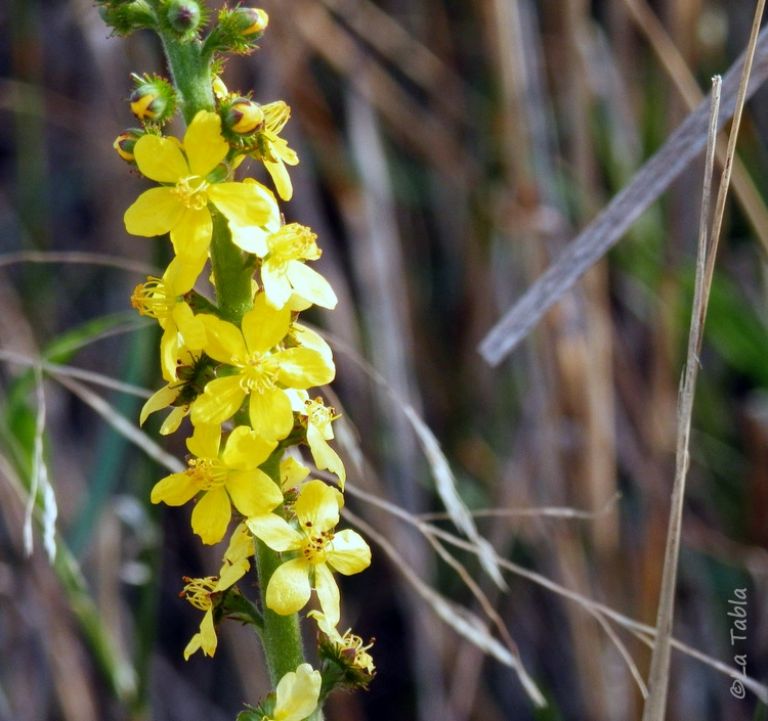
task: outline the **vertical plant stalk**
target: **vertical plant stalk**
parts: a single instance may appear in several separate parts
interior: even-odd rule
[[[710,286],[705,279],[709,243],[708,236],[711,190],[717,134],[717,120],[720,104],[721,78],[717,76],[712,80],[711,109],[702,197],[693,306],[686,361],[678,400],[676,462],[661,589],[656,623],[657,633],[653,648],[649,680],[649,692],[642,717],[643,721],[660,721],[664,718],[667,695],[676,581],[682,525],[686,477],[689,465],[689,445],[691,420],[699,362],[698,356]]]
[[[708,233],[709,200],[711,195],[711,178],[714,159],[721,84],[720,77],[713,78],[713,86],[700,226],[695,289],[686,363],[678,404],[678,424],[675,478],[673,488],[657,621],[657,634],[652,656],[649,677],[649,696],[643,712],[642,721],[664,721],[669,680],[669,668],[675,591],[681,532],[685,484],[689,461],[689,444],[691,419],[703,332],[726,200],[732,172],[736,146],[765,0],[758,0],[736,102],[734,116],[714,213],[711,233]]]
[[[264,625],[262,636],[265,654],[272,683],[276,685],[285,673],[294,670],[305,661],[298,614],[281,616],[265,606],[265,594],[269,579],[282,561],[279,554],[257,540],[255,549],[256,565],[263,605]],[[212,214],[213,228],[210,253],[218,306],[225,319],[239,325],[243,315],[252,307],[253,292],[252,287],[253,268],[232,241],[230,230],[224,217],[216,212]],[[185,121],[189,123],[200,110],[212,110],[214,106],[210,58],[203,54],[199,43],[180,43],[174,38],[161,33],[163,46],[176,89],[180,94]],[[279,456],[273,456],[266,471],[279,485]],[[321,720],[322,714],[318,709],[312,718]]]

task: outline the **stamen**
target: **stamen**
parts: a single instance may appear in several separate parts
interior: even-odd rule
[[[194,607],[202,611],[206,611],[210,609],[212,605],[211,596],[215,589],[218,578],[212,576],[203,578],[196,578],[184,577],[185,585],[179,595],[184,598]]]

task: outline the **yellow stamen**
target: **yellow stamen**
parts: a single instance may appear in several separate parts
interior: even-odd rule
[[[180,179],[171,191],[187,209],[199,210],[207,206],[208,200],[206,192],[209,185],[205,179],[199,176],[192,175]]]
[[[161,320],[168,318],[171,314],[174,306],[177,301],[176,296],[169,294],[168,289],[161,278],[153,277],[148,277],[147,282],[136,286],[130,299],[132,305],[140,314]]]
[[[192,606],[201,611],[208,611],[212,606],[211,594],[214,593],[218,579],[219,578],[211,576],[212,577],[196,578],[184,577],[185,585],[179,595],[180,597],[184,597]]]
[[[201,491],[208,491],[220,487],[225,484],[227,476],[227,469],[222,462],[217,459],[205,458],[195,458],[188,461],[189,468],[186,472]]]

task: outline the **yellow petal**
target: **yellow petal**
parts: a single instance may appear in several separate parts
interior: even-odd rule
[[[267,223],[276,211],[276,206],[263,187],[256,183],[226,182],[211,185],[208,189],[208,198],[227,219],[233,225],[241,227],[248,226],[261,226]]]
[[[166,322],[166,327],[160,342],[160,356],[163,378],[168,381],[172,382],[177,380],[177,360],[181,349],[181,345],[176,326],[171,322]]]
[[[257,391],[251,391],[249,406],[249,415],[252,427],[257,434],[269,440],[280,440],[288,436],[294,426],[294,418],[289,399],[281,389],[273,388],[261,393]]]
[[[199,318],[204,325],[206,333],[206,342],[205,351],[209,356],[222,363],[230,363],[234,357],[244,358],[247,354],[247,349],[241,331],[235,326],[211,314],[199,314]]]
[[[314,569],[315,575],[315,586],[320,606],[329,624],[335,626],[340,622],[340,596],[338,587],[332,573],[324,563],[316,565]]]
[[[295,292],[303,298],[319,306],[330,309],[334,309],[338,301],[333,289],[326,279],[316,271],[297,260],[288,262],[287,277]]]
[[[302,559],[294,559],[281,564],[275,571],[269,581],[266,594],[266,606],[280,615],[287,615],[297,612],[306,605],[309,600],[311,592],[309,577],[309,564]]]
[[[221,120],[217,113],[206,111],[199,111],[188,127],[184,137],[183,145],[188,159],[191,174],[204,177],[210,173],[226,156],[229,151],[229,145],[221,134]]]
[[[247,471],[230,471],[227,475],[226,488],[236,509],[246,517],[267,514],[280,504],[283,500],[283,495],[278,487],[267,474],[258,469]]]
[[[297,486],[309,475],[309,469],[300,463],[298,460],[291,456],[286,456],[280,463],[279,467],[281,484],[282,488],[285,489]]]
[[[141,410],[140,415],[140,425],[143,425],[149,415],[170,405],[175,401],[178,396],[178,388],[173,388],[167,385],[157,391],[146,401]]]
[[[269,304],[276,309],[282,309],[291,297],[293,291],[283,263],[279,264],[269,259],[263,263],[261,270],[261,277],[266,298]]]
[[[329,366],[333,367],[333,356],[331,348],[325,340],[316,332],[298,323],[293,323],[291,330],[291,336],[302,346],[316,351],[322,355]]]
[[[271,349],[283,340],[287,334],[290,327],[291,314],[287,308],[281,311],[275,309],[268,305],[267,300],[264,294],[258,294],[255,299],[253,309],[244,314],[242,321],[242,333],[249,352],[254,353],[263,353]]]
[[[124,213],[124,221],[127,232],[133,235],[152,237],[169,232],[179,221],[185,213],[185,208],[171,192],[171,188],[159,187],[144,191]]]
[[[280,680],[276,688],[276,700],[273,715],[274,719],[281,721],[301,721],[311,715],[317,706],[321,687],[322,676],[308,664],[304,663],[299,666],[295,672],[288,672]]]
[[[255,469],[267,459],[277,445],[277,441],[268,441],[261,437],[251,429],[246,426],[238,426],[231,432],[222,455],[222,459],[228,468],[240,470],[248,470]]]
[[[300,548],[304,537],[281,517],[271,513],[246,519],[246,525],[251,532],[273,550],[283,552]]]
[[[205,655],[210,656],[214,655],[217,645],[217,639],[214,626],[212,609],[209,609],[205,614],[201,623],[200,627],[201,643],[201,647]]]
[[[187,439],[186,444],[189,451],[195,456],[199,458],[217,458],[219,453],[220,440],[221,436],[221,427],[217,424],[197,424],[194,429],[192,436]]]
[[[197,651],[201,648],[201,644],[202,640],[201,635],[199,632],[192,637],[187,645],[184,650],[183,654],[185,661],[188,661],[191,656]]]
[[[370,565],[371,559],[371,553],[370,548],[363,538],[355,531],[347,529],[335,534],[330,548],[327,553],[327,562],[336,570],[345,575],[349,575],[359,573]]]
[[[206,260],[206,255],[203,254],[198,258],[186,260],[176,256],[171,262],[163,275],[163,280],[170,289],[173,295],[180,296],[192,289],[201,273]]]
[[[275,187],[280,198],[285,201],[291,200],[293,192],[291,179],[282,159],[275,161],[264,158],[263,161],[266,169],[270,175],[275,185]]]
[[[144,135],[136,142],[134,149],[134,157],[140,172],[151,180],[162,183],[175,183],[181,178],[189,174],[188,166],[178,142],[175,138]]]
[[[206,256],[210,244],[212,233],[212,219],[207,206],[199,209],[185,209],[178,221],[171,229],[170,238],[177,255],[187,262],[193,263]]]
[[[167,417],[161,426],[159,433],[162,435],[167,435],[176,431],[180,427],[181,422],[188,412],[188,407],[175,407]]]
[[[194,425],[203,424],[221,424],[233,416],[241,406],[246,394],[241,387],[238,375],[213,380],[206,384],[205,392],[194,401],[191,409],[192,421]]]
[[[211,490],[204,494],[195,506],[191,519],[192,529],[201,539],[204,544],[212,545],[221,541],[225,534],[231,518],[231,504],[227,493],[224,488],[220,487]]]
[[[275,157],[281,159],[286,165],[294,166],[299,163],[299,159],[297,153],[287,145],[287,141],[279,137],[274,137],[271,141],[271,149],[272,153]]]
[[[198,316],[194,315],[189,305],[185,302],[180,302],[175,305],[172,312],[172,317],[182,338],[183,343],[186,348],[192,351],[198,351],[203,348],[206,342],[206,335],[205,326]]]
[[[268,250],[266,239],[271,232],[259,226],[249,226],[241,227],[230,222],[229,225],[233,243],[245,251],[253,254],[259,257],[263,257],[267,254]]]
[[[330,446],[315,425],[309,424],[307,431],[307,439],[314,462],[318,469],[330,471],[338,476],[342,489],[346,479],[345,468],[339,456]]]
[[[239,580],[250,569],[250,563],[248,559],[254,555],[254,540],[245,523],[240,523],[233,533],[224,556],[221,568],[219,572],[219,579],[215,587],[216,591],[226,590]]]
[[[294,507],[295,512],[300,524],[304,527],[320,531],[326,531],[335,527],[339,520],[339,514],[341,494],[334,488],[317,479],[309,481],[302,486]]]
[[[171,506],[179,506],[184,504],[194,497],[199,490],[198,486],[192,480],[191,476],[185,472],[179,472],[167,476],[156,483],[151,492],[151,503],[158,503],[163,502]]]
[[[285,350],[275,354],[280,363],[279,376],[280,382],[287,386],[302,389],[323,385],[331,382],[335,375],[335,366],[331,363],[318,352],[310,349],[297,347]]]

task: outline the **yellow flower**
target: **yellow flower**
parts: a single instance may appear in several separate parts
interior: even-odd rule
[[[322,398],[318,397],[313,400],[307,400],[305,404],[306,426],[306,437],[314,462],[318,469],[330,471],[338,477],[341,488],[343,489],[346,478],[345,468],[339,456],[330,446],[327,441],[333,439],[334,435],[331,424],[334,419],[334,409],[324,405]]]
[[[181,506],[198,494],[203,492],[193,511],[191,520],[192,528],[205,544],[214,544],[222,539],[230,522],[232,504],[244,517],[268,513],[283,501],[283,496],[277,485],[257,467],[268,458],[277,443],[265,440],[245,426],[238,426],[231,433],[222,452],[220,454],[221,427],[214,425],[198,425],[186,446],[195,457],[189,460],[187,470],[169,475],[158,482],[151,491],[152,503],[164,502],[172,506]]]
[[[186,661],[198,650],[202,649],[204,655],[213,656],[217,646],[217,637],[215,631],[213,612],[214,605],[212,595],[218,592],[216,577],[196,578],[184,577],[185,585],[180,595],[196,608],[204,612],[199,631],[194,635],[185,648],[184,657]]]
[[[131,303],[140,313],[157,319],[164,332],[160,342],[161,367],[164,379],[168,381],[177,381],[177,371],[181,355],[186,351],[199,352],[205,344],[205,330],[203,324],[195,315],[183,296],[192,289],[205,263],[205,255],[194,262],[185,262],[178,256],[169,265],[162,278],[149,277],[147,282],[136,286],[131,298]]]
[[[190,405],[195,398],[203,392],[206,383],[213,378],[213,371],[208,362],[200,356],[196,356],[186,349],[181,349],[178,355],[178,361],[175,371],[178,381],[172,381],[154,393],[145,403],[141,410],[140,417],[140,425],[144,424],[149,415],[167,407],[174,408],[163,423],[160,429],[160,435],[167,435],[177,430],[182,420],[190,411]]]
[[[250,568],[250,559],[254,554],[254,539],[246,525],[243,521],[236,528],[231,537],[227,550],[224,555],[219,575],[218,590],[227,589],[243,577]]]
[[[297,612],[307,604],[314,586],[322,610],[329,623],[335,627],[340,619],[339,590],[330,568],[346,575],[356,574],[369,566],[371,557],[370,548],[358,533],[348,529],[335,533],[343,498],[339,491],[318,480],[310,480],[302,486],[294,506],[294,512],[298,521],[298,531],[276,513],[249,518],[245,521],[252,533],[274,550],[281,552],[297,551],[296,557],[281,564],[272,575],[266,589],[266,605],[279,614],[286,615]]]
[[[316,620],[320,631],[327,638],[327,642],[333,647],[334,654],[344,661],[345,666],[364,673],[363,680],[372,678],[375,673],[375,665],[372,657],[368,652],[373,645],[373,639],[366,645],[360,636],[352,633],[351,629],[347,629],[343,635],[338,632],[335,626],[331,625],[323,613],[318,611],[309,611],[308,616]]]
[[[257,146],[253,155],[263,162],[273,181],[280,198],[286,201],[291,199],[293,191],[291,180],[285,165],[296,166],[299,161],[297,155],[279,135],[290,117],[290,107],[282,100],[262,106],[265,120],[264,128],[256,134]]]
[[[264,721],[302,721],[312,714],[317,706],[320,693],[322,680],[321,675],[317,670],[313,670],[310,664],[305,663],[298,666],[295,672],[288,672],[279,681],[276,690],[276,697],[273,711],[270,716],[264,716]]]
[[[335,307],[337,298],[330,284],[316,271],[306,265],[304,261],[320,259],[321,252],[316,243],[316,235],[308,228],[295,222],[282,227],[267,237],[268,252],[261,268],[261,277],[268,303],[278,309],[283,308],[294,293],[302,299],[323,307],[331,309]]]
[[[189,125],[182,144],[175,138],[146,134],[135,143],[134,156],[139,169],[146,177],[165,185],[145,191],[126,211],[124,218],[127,231],[131,234],[150,237],[169,232],[176,254],[193,260],[206,255],[212,234],[212,219],[208,204],[210,200],[233,226],[259,226],[266,222],[272,209],[265,196],[268,191],[257,183],[226,182],[212,183],[207,176],[226,158],[230,147],[220,133],[221,121],[216,113],[201,110]]]
[[[257,434],[268,440],[279,440],[285,438],[293,428],[294,421],[290,398],[284,388],[304,389],[328,383],[334,378],[335,367],[317,351],[301,347],[280,348],[280,344],[289,332],[292,314],[288,308],[278,311],[267,305],[264,294],[258,294],[252,310],[244,314],[240,328],[211,315],[200,315],[205,325],[207,338],[205,352],[212,358],[233,368],[233,374],[217,378],[206,385],[205,391],[192,405],[192,420],[194,424],[223,423],[237,412],[245,398],[249,396],[249,415],[252,427]]]
[[[185,578],[185,586],[181,593],[194,607],[205,612],[199,631],[190,641],[184,651],[184,657],[187,661],[191,655],[199,649],[203,650],[204,655],[213,656],[217,645],[213,613],[215,596],[229,588],[241,578],[250,568],[249,558],[254,555],[254,540],[245,524],[241,523],[235,528],[223,558],[219,576],[194,579]]]

